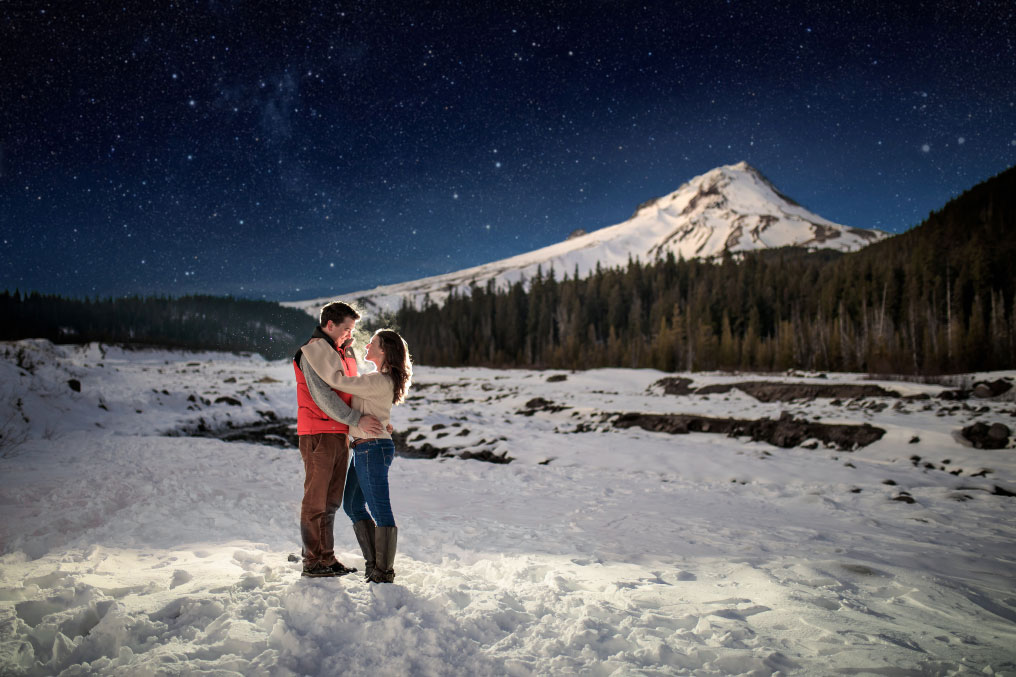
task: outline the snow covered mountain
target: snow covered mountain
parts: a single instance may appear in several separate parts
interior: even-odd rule
[[[687,259],[716,257],[726,250],[733,253],[793,245],[815,249],[828,248],[851,252],[888,236],[885,232],[841,226],[811,212],[784,195],[756,169],[742,162],[719,167],[692,179],[671,194],[642,203],[629,220],[588,233],[577,231],[565,241],[498,261],[450,273],[341,295],[357,301],[368,313],[397,310],[405,297],[419,307],[427,297],[440,304],[452,290],[465,294],[472,283],[483,285],[493,278],[498,289],[533,277],[540,266],[545,274],[552,268],[559,277],[564,274],[586,276],[599,264],[605,268],[625,265],[630,257],[647,263],[670,254]],[[285,304],[313,312],[334,297]]]

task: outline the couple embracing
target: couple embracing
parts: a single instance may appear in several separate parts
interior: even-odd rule
[[[389,329],[377,330],[368,344],[365,359],[377,366],[374,372],[359,376],[352,348],[352,333],[360,314],[345,302],[331,302],[320,310],[319,325],[293,358],[297,385],[299,446],[305,469],[304,492],[300,520],[303,549],[303,575],[311,577],[341,576],[357,570],[343,565],[334,555],[334,518],[340,504],[353,523],[353,530],[365,560],[365,578],[372,582],[392,582],[395,575],[393,567],[398,533],[390,503],[388,473],[395,454],[389,415],[394,404],[403,402],[412,379],[412,366],[407,344],[396,332]]]

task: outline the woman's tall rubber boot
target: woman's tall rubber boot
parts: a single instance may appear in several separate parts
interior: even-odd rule
[[[354,534],[361,549],[365,562],[365,578],[370,579],[375,566],[376,555],[375,548],[375,525],[373,521],[369,519],[365,519],[355,522],[353,525]]]
[[[375,566],[368,580],[377,583],[389,583],[393,582],[395,575],[393,567],[397,543],[397,527],[375,527]]]

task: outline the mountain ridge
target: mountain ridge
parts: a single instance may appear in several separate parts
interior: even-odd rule
[[[501,291],[482,286],[422,309],[404,306],[389,320],[402,331],[418,362],[430,365],[584,370],[603,367],[648,368],[666,371],[784,372],[789,369],[826,372],[939,375],[1011,369],[1016,363],[1016,191],[1015,167],[964,192],[906,232],[851,253],[798,247],[754,250],[740,258],[665,260],[602,269],[585,279],[546,275]]]
[[[743,161],[732,165],[723,165],[689,180],[671,193],[641,202],[627,221],[588,232],[576,230],[563,241],[500,260],[443,274],[341,295],[356,302],[369,314],[396,311],[405,299],[418,308],[428,299],[441,304],[450,292],[468,293],[470,285],[494,281],[495,287],[504,288],[519,281],[526,282],[541,268],[545,273],[550,269],[587,276],[598,266],[611,267],[625,264],[629,258],[650,262],[671,254],[678,258],[712,258],[725,254],[788,246],[854,251],[888,236],[885,232],[840,225],[813,213],[777,189],[760,171]],[[334,296],[283,304],[313,312]]]

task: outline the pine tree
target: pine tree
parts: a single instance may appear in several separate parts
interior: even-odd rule
[[[735,370],[739,364],[739,345],[734,337],[728,313],[724,311],[722,317],[722,321],[721,336],[718,351],[718,366],[722,369]]]

